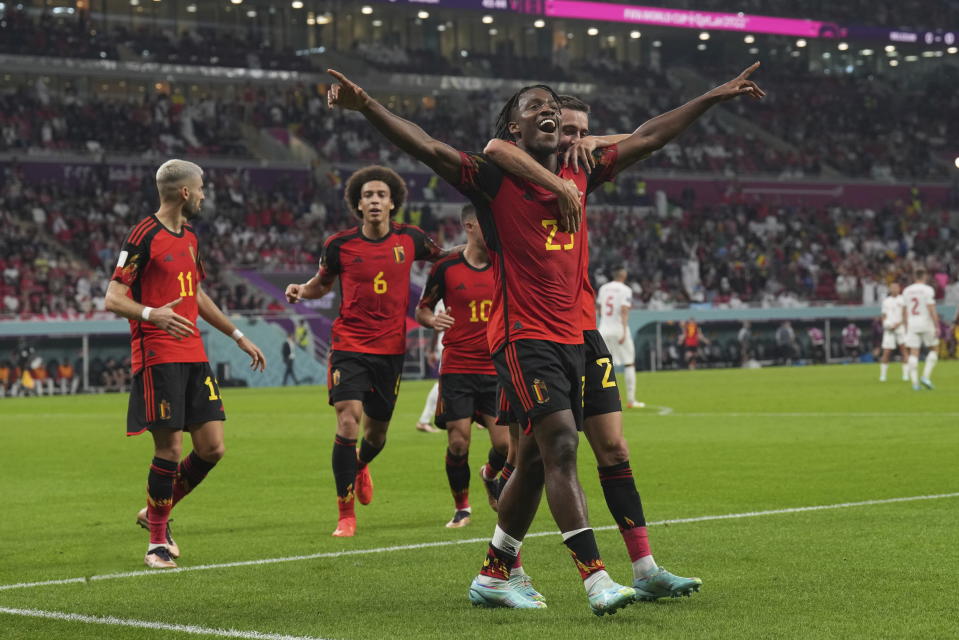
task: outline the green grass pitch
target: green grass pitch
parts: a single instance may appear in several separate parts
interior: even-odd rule
[[[471,454],[474,523],[461,530],[443,528],[453,511],[443,467],[445,436],[414,431],[429,382],[404,383],[385,452],[372,465],[376,496],[371,506],[358,506],[358,533],[354,539],[334,539],[335,507],[330,467],[334,420],[322,387],[225,391],[228,454],[206,482],[174,511],[174,532],[183,551],[181,568],[328,553],[322,557],[166,574],[144,573],[145,532],[134,526],[134,514],[142,506],[151,447],[149,436],[124,437],[125,395],[0,400],[0,612],[0,639],[196,638],[212,630],[238,630],[250,638],[290,636],[352,640],[455,638],[954,638],[959,636],[959,605],[954,586],[959,567],[959,365],[944,361],[936,371],[937,391],[914,392],[898,379],[880,385],[876,365],[660,373],[639,375],[640,397],[655,407],[626,413],[625,426],[638,485],[650,522],[923,496],[936,498],[655,525],[649,531],[656,560],[677,574],[702,576],[704,589],[691,598],[636,604],[610,617],[591,616],[580,581],[558,534],[530,537],[523,549],[525,566],[549,601],[547,611],[474,610],[466,600],[467,585],[480,567],[495,520],[475,475],[489,446],[485,433],[476,429]],[[582,440],[580,470],[595,527],[611,526],[588,445]],[[628,559],[618,531],[603,528],[596,535],[612,577],[625,582],[630,576]],[[11,614],[10,609],[79,614],[87,621],[42,619]],[[128,573],[135,575],[38,586],[23,583]],[[545,501],[531,531],[554,531]],[[134,628],[133,621],[185,626],[182,630]],[[441,543],[416,549],[382,551],[383,547]],[[381,549],[377,553],[334,555],[339,551]]]

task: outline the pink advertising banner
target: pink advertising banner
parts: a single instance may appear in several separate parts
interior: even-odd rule
[[[834,23],[803,19],[780,18],[739,14],[697,11],[567,0],[545,0],[545,14],[550,17],[573,18],[708,30],[722,30],[787,35],[814,38],[835,38],[843,35],[844,30]]]

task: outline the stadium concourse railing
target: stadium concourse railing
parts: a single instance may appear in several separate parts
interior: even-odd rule
[[[692,307],[664,310],[633,310],[630,316],[630,329],[635,337],[638,369],[652,371],[684,367],[683,348],[679,346],[682,323],[692,319],[702,327],[710,345],[704,345],[699,358],[699,366],[741,366],[746,360],[740,349],[738,333],[744,322],[751,323],[748,360],[753,364],[836,362],[849,361],[840,339],[842,329],[851,321],[860,328],[862,339],[860,354],[866,358],[875,346],[874,323],[881,313],[878,306],[828,306],[781,308],[735,308]],[[232,340],[199,321],[208,357],[223,386],[268,387],[295,384],[326,384],[330,318],[324,315],[279,313],[259,315],[231,314],[232,321],[264,351],[270,364],[265,373],[250,372],[246,355],[235,347]],[[0,319],[0,361],[23,367],[27,366],[17,358],[28,358],[31,368],[37,362],[75,362],[80,391],[96,392],[104,389],[96,375],[107,361],[121,363],[130,355],[128,321],[103,316],[96,319]],[[433,339],[432,332],[411,326],[404,377],[417,380],[435,373],[425,358]],[[792,324],[796,337],[797,349],[786,358],[776,350],[775,332],[785,320]],[[810,346],[809,329],[821,330],[825,342],[820,353]],[[283,346],[289,337],[293,344],[292,376],[288,376]],[[939,306],[942,318],[954,318],[955,306]],[[19,395],[30,395],[29,390],[21,389]]]
[[[635,339],[637,369],[654,370],[685,367],[683,349],[680,345],[682,323],[692,320],[701,326],[709,344],[700,346],[699,366],[740,366],[744,365],[803,364],[848,362],[853,358],[842,342],[842,331],[851,322],[860,329],[861,340],[855,360],[869,361],[873,350],[878,347],[877,323],[882,309],[877,305],[852,305],[814,304],[808,306],[773,308],[750,307],[736,308],[716,308],[706,305],[664,310],[633,310],[630,315],[630,327]],[[795,348],[785,354],[778,346],[775,333],[784,322],[790,322],[795,335]],[[948,321],[955,317],[956,305],[938,305],[940,317]],[[744,354],[738,333],[747,321],[749,325],[748,353]],[[821,350],[815,348],[809,332],[817,328],[823,339]]]
[[[249,370],[249,357],[236,347],[232,339],[221,334],[201,319],[198,323],[209,360],[222,386],[274,387],[289,384],[326,384],[330,320],[326,315],[306,313],[280,313],[256,315],[231,313],[231,321],[262,349],[268,360],[268,369],[261,373]],[[97,392],[104,389],[99,376],[108,361],[120,366],[130,355],[129,323],[102,312],[92,318],[68,320],[37,317],[25,319],[0,316],[0,366],[7,363],[21,370],[35,368],[39,362],[46,368],[52,362],[73,364],[79,381],[78,391]],[[431,347],[433,332],[418,328],[410,330],[404,376],[411,379],[423,378],[428,374],[427,352]],[[292,376],[288,376],[283,347],[289,337],[292,343]],[[30,390],[18,385],[16,395],[30,395]],[[8,388],[0,397],[11,395]]]

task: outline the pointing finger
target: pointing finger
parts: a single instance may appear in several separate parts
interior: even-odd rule
[[[740,74],[740,78],[748,78],[760,65],[760,60],[751,65]]]

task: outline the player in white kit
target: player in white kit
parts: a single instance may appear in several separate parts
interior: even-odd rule
[[[908,354],[905,343],[905,326],[903,318],[903,312],[904,304],[899,283],[890,283],[888,295],[882,302],[882,319],[883,333],[881,345],[882,352],[880,364],[880,382],[886,382],[890,358],[893,350],[899,349],[902,362],[902,381],[908,381]]]
[[[433,425],[438,400],[439,388],[439,382],[435,382],[427,396],[422,413],[416,425],[416,430],[429,433],[437,433],[441,430]],[[434,337],[435,339],[435,348],[434,355],[437,363],[442,361],[443,343],[443,332],[437,332]],[[443,301],[439,301],[435,309],[436,314],[445,313],[445,307]]]
[[[636,382],[635,363],[635,349],[628,322],[629,310],[631,309],[632,289],[625,283],[628,271],[623,267],[617,267],[613,273],[613,280],[601,286],[597,294],[597,304],[600,308],[600,322],[598,328],[612,356],[614,366],[623,366],[628,408],[643,408],[645,404],[635,399]]]
[[[904,289],[902,296],[904,304],[903,316],[906,329],[905,344],[909,350],[908,367],[909,376],[914,390],[921,390],[920,384],[932,391],[931,373],[937,361],[939,319],[935,304],[935,293],[933,288],[927,284],[928,272],[921,267],[915,271],[916,281]],[[922,377],[918,377],[918,365],[919,353],[922,345],[928,349]]]

